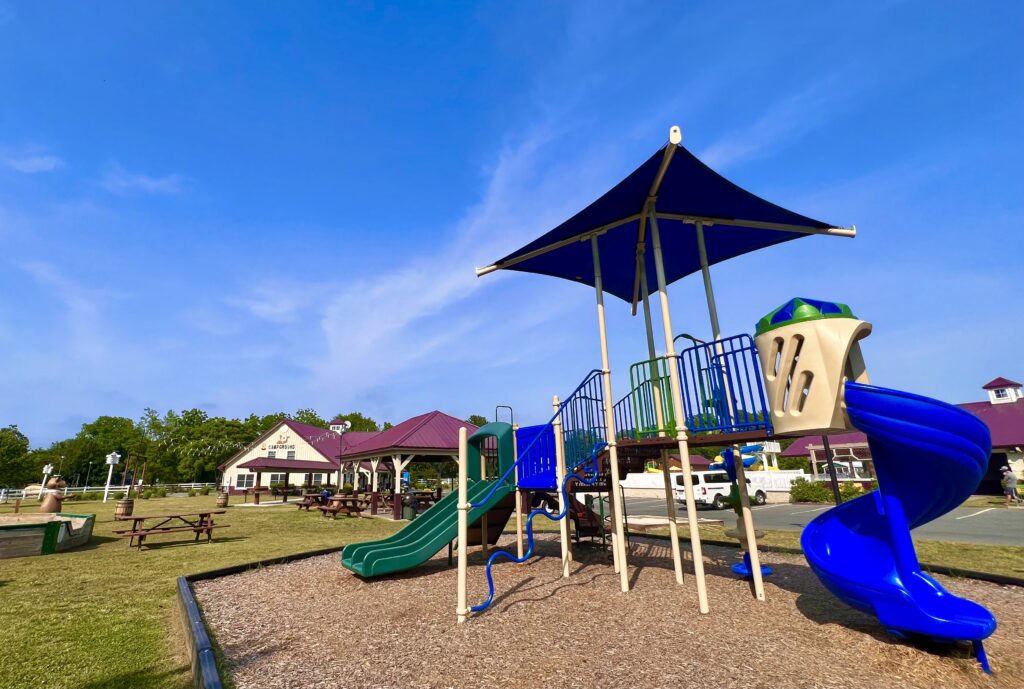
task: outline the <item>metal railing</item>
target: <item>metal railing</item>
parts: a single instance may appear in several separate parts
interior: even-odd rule
[[[590,371],[583,381],[560,405],[559,409],[543,427],[553,427],[556,419],[560,419],[565,447],[565,463],[567,468],[576,467],[585,461],[597,443],[604,443],[607,437],[607,425],[604,419],[602,370]],[[536,437],[524,448],[518,448],[516,461],[499,478],[485,495],[478,501],[471,504],[472,508],[481,507],[489,501],[502,483],[508,481],[528,459],[538,457],[533,448],[545,437],[545,432],[538,432]]]
[[[635,434],[637,439],[675,434],[675,416],[671,393],[670,374],[671,357],[663,356],[633,364],[630,368],[631,396],[635,425]]]
[[[754,430],[765,430],[770,434],[771,426],[757,351],[752,338],[747,333],[695,345],[681,351],[677,357],[682,390],[685,423],[688,429],[695,432],[736,432]]]

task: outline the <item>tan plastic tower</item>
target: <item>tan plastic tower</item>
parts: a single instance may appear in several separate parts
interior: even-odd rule
[[[807,299],[794,299],[759,320],[755,341],[763,373],[773,429],[776,434],[795,434],[842,431],[850,428],[843,396],[845,382],[869,383],[868,376],[858,341],[871,334],[872,324],[855,318],[846,305]]]

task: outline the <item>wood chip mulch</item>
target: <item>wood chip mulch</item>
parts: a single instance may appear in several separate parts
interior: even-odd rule
[[[764,552],[761,559],[776,570],[766,581],[767,602],[754,601],[749,585],[727,569],[739,556],[735,549],[705,547],[711,614],[699,615],[691,561],[682,586],[675,584],[669,548],[665,541],[634,538],[630,564],[631,592],[622,594],[607,553],[579,547],[568,580],[560,577],[559,545],[552,535],[543,535],[537,546],[539,556],[523,566],[505,562],[494,569],[498,594],[491,610],[455,625],[456,574],[444,551],[421,568],[399,576],[365,582],[341,567],[338,555],[322,556],[195,584],[196,594],[208,624],[225,655],[236,687],[560,687],[1024,687],[1024,589],[939,576],[950,592],[973,599],[996,613],[1000,627],[986,643],[995,675],[984,676],[971,656],[969,645],[920,647],[889,638],[872,617],[844,606],[826,591],[799,556]],[[470,603],[480,602],[487,593],[481,555],[475,552],[469,570]]]

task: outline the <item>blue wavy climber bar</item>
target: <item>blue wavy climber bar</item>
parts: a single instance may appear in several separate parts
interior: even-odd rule
[[[993,614],[977,603],[953,595],[929,575],[921,571],[909,530],[931,521],[960,505],[976,489],[988,464],[991,441],[987,426],[971,412],[927,397],[848,381],[845,385],[845,401],[851,424],[867,435],[880,489],[842,504],[813,519],[802,533],[801,544],[807,560],[824,585],[845,603],[875,615],[888,631],[900,638],[917,635],[940,641],[971,641],[983,670],[991,672],[981,641],[992,634],[997,626]]]

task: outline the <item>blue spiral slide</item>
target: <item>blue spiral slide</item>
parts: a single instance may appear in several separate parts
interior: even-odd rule
[[[845,399],[851,423],[867,435],[880,489],[842,504],[818,516],[805,527],[800,541],[807,560],[825,587],[845,603],[876,616],[887,631],[899,637],[920,636],[943,642],[971,641],[981,667],[990,672],[982,643],[997,627],[993,614],[977,603],[952,595],[928,574],[921,572],[909,530],[931,521],[959,506],[976,489],[988,465],[991,445],[990,431],[982,421],[967,411],[936,400],[904,392],[848,382],[845,387]]]

